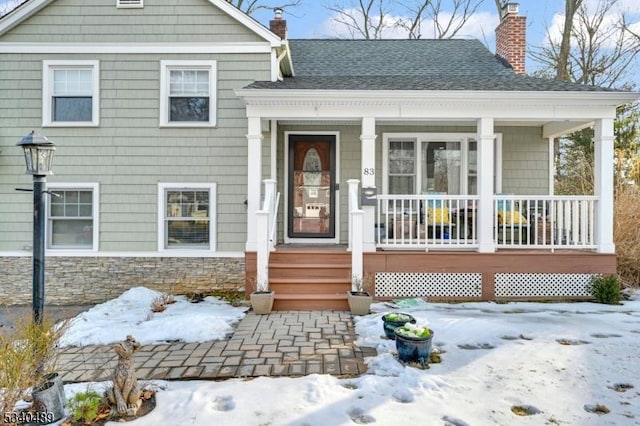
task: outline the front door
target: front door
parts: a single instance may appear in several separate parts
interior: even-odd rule
[[[336,176],[335,170],[336,148],[336,135],[289,135],[289,158],[288,207],[288,238],[305,238],[324,239],[335,238]]]

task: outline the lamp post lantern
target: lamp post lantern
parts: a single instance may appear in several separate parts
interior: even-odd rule
[[[46,176],[52,174],[52,166],[55,149],[55,144],[44,136],[33,131],[21,138],[17,145],[23,148],[26,165],[26,173],[33,175],[33,258],[32,297],[33,318],[36,323],[41,323],[44,309],[45,256],[44,250],[45,246],[45,203],[44,196],[46,189]]]

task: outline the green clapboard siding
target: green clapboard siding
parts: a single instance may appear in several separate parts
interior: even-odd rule
[[[116,0],[57,0],[3,36],[1,41],[8,42],[133,42],[137,43],[160,42],[214,43],[231,42],[258,42],[265,41],[206,0],[155,0],[145,2],[144,8],[137,9],[116,8]]]
[[[246,160],[247,152],[245,108],[233,91],[257,80],[269,80],[270,54],[134,54],[64,54],[0,54],[0,208],[0,251],[18,251],[31,244],[31,221],[32,199],[29,193],[14,191],[16,187],[31,188],[31,177],[24,174],[24,158],[15,143],[33,128],[40,131],[57,143],[54,173],[48,180],[52,184],[59,182],[99,183],[100,199],[100,251],[157,251],[157,223],[158,183],[217,183],[216,239],[218,251],[243,251],[246,240]],[[100,60],[100,127],[42,128],[42,60]],[[217,128],[159,128],[160,60],[217,60]],[[144,20],[129,18],[119,22],[156,22],[161,18],[188,21],[187,12],[200,16],[197,22],[203,22],[205,13],[209,13],[211,25],[198,25],[191,28],[207,34],[207,39],[217,41],[253,42],[259,40],[242,26],[234,23],[206,1],[180,1],[180,8],[167,1],[149,1],[141,12]],[[116,10],[114,0],[96,2],[97,6],[85,7],[83,1],[59,0],[13,31],[0,41],[54,41],[55,37],[40,38],[37,33],[46,32],[40,25],[77,26],[82,17],[75,17],[77,11],[94,16],[106,15],[105,21],[137,12]],[[164,40],[150,34],[149,38],[136,36],[135,41],[182,41],[178,39]],[[126,41],[124,37],[110,35],[102,41],[122,41]]]

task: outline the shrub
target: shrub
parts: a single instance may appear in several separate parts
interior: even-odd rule
[[[159,296],[153,299],[151,305],[151,311],[157,313],[162,312],[166,309],[167,305],[175,303],[175,299],[173,295],[164,293]]]
[[[23,396],[27,389],[31,388],[43,382],[44,375],[54,370],[58,352],[58,342],[66,327],[66,321],[55,326],[51,320],[44,318],[41,324],[35,323],[29,318],[17,319],[14,330],[0,332],[0,390],[0,411],[5,413],[14,411],[15,405]]]
[[[614,275],[610,275],[606,276],[597,276],[592,279],[590,290],[591,294],[599,303],[608,304],[617,304],[620,300],[621,296],[619,279]]]
[[[614,240],[616,246],[617,262],[617,270],[621,284],[627,286],[640,287],[640,215],[637,208],[640,204],[640,190],[638,187],[629,185],[617,185],[615,197],[615,217]]]
[[[94,391],[78,392],[68,401],[67,405],[71,412],[73,420],[76,422],[83,422],[86,424],[91,424],[98,416],[101,412],[103,407],[106,407],[103,397],[98,393]]]

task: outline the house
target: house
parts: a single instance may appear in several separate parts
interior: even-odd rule
[[[497,30],[497,56],[475,40],[286,40],[286,21],[278,14],[267,29],[223,0],[139,1],[95,0],[90,7],[77,0],[31,0],[0,21],[0,270],[0,302],[25,304],[30,298],[31,198],[13,189],[30,184],[16,141],[35,128],[58,144],[53,175],[47,183],[55,194],[47,205],[47,302],[100,302],[136,285],[181,292],[254,286],[263,281],[276,291],[276,309],[344,309],[353,276],[361,278],[377,297],[423,296],[442,299],[479,300],[586,296],[591,275],[616,272],[613,238],[613,122],[617,105],[637,100],[638,94],[528,77],[524,75],[525,24],[514,3],[509,5]],[[592,196],[553,196],[553,139],[589,125],[595,127],[596,189]]]

